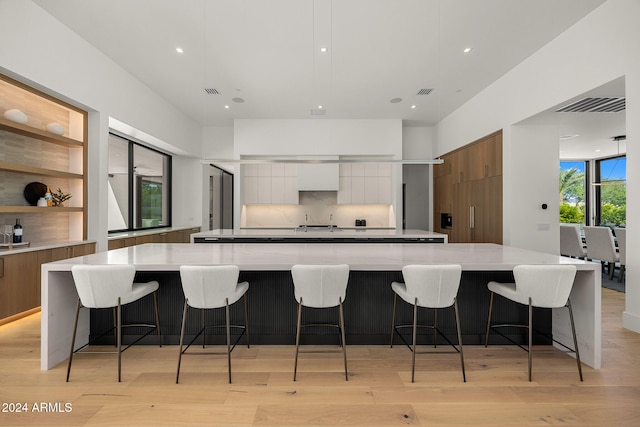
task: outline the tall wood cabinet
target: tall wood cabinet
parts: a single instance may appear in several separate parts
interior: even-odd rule
[[[444,163],[434,167],[434,205],[435,231],[448,234],[450,243],[502,243],[502,132],[499,131],[443,156]],[[443,215],[451,218],[450,226],[442,219]]]

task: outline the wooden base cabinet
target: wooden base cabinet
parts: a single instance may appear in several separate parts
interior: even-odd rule
[[[7,255],[0,256],[0,319],[2,319],[33,308],[40,306],[40,266],[38,263],[38,256],[37,251],[17,254]]]
[[[89,254],[95,253],[95,243],[86,243],[84,244],[63,246],[59,247],[12,254],[4,252],[0,257],[0,324],[6,323],[7,318],[19,318],[21,313],[29,314],[30,311],[39,308],[41,304],[41,264]]]

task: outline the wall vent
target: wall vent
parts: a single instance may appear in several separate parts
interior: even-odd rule
[[[625,97],[616,97],[614,98],[585,98],[560,108],[555,112],[617,112],[624,111],[626,107]]]
[[[214,95],[220,94],[220,93],[217,89],[213,88],[204,88],[204,90],[207,94]]]
[[[432,88],[422,88],[424,89],[420,89],[417,93],[417,95],[428,95],[435,90]]]

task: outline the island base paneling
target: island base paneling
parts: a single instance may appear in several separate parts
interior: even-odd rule
[[[239,281],[248,281],[250,285],[248,295],[250,344],[294,345],[297,305],[294,296],[293,282],[289,271],[246,271],[240,273]],[[344,304],[346,339],[348,345],[388,345],[390,341],[393,294],[390,285],[392,281],[403,281],[401,272],[351,271]],[[490,293],[485,285],[491,280],[507,282],[513,280],[512,272],[464,271],[458,297],[463,345],[484,345]],[[158,300],[163,343],[177,345],[179,341],[182,311],[184,299],[178,272],[150,272],[138,271],[136,281],[158,280],[160,284]],[[527,323],[527,307],[497,297],[494,303],[493,322]],[[302,344],[338,344],[338,333],[335,327],[306,328],[302,337]],[[123,322],[153,320],[153,306],[144,300],[127,305],[123,310]],[[91,310],[91,340],[113,326],[112,312],[108,310]],[[308,308],[303,311],[303,320],[308,323],[336,323],[338,316],[337,310],[316,310]],[[453,309],[438,310],[438,326],[453,343],[457,342]],[[544,334],[551,334],[552,316],[549,310],[535,309],[534,322],[538,331]],[[188,310],[187,335],[189,341],[200,329],[201,315],[198,310]],[[412,324],[413,307],[399,300],[396,316],[397,324]],[[226,344],[224,328],[210,330],[207,336],[207,344]],[[210,310],[205,313],[205,323],[224,324],[224,310]],[[241,301],[231,307],[232,324],[244,325],[244,313]],[[509,336],[518,343],[527,343],[526,330],[507,331]],[[419,323],[433,323],[433,310],[419,309]],[[424,329],[419,336],[419,344],[432,344],[433,333]],[[132,329],[123,332],[123,342],[132,342],[142,332]],[[489,344],[506,344],[505,339],[492,332]],[[550,344],[549,338],[534,334],[535,344]],[[142,344],[157,345],[157,337],[149,335],[142,340]],[[100,339],[98,343],[113,344],[113,337],[110,333]],[[445,340],[438,336],[438,344],[446,344]],[[397,336],[393,343],[400,345],[401,341]],[[238,345],[244,345],[244,337]]]

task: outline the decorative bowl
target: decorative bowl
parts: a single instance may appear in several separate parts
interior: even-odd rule
[[[18,123],[23,124],[27,123],[28,119],[27,115],[25,113],[18,109],[9,109],[11,110],[6,110],[4,113],[4,117],[7,119]]]
[[[62,135],[66,132],[65,131],[64,127],[58,123],[53,122],[46,125],[46,130],[51,133],[58,135]]]

